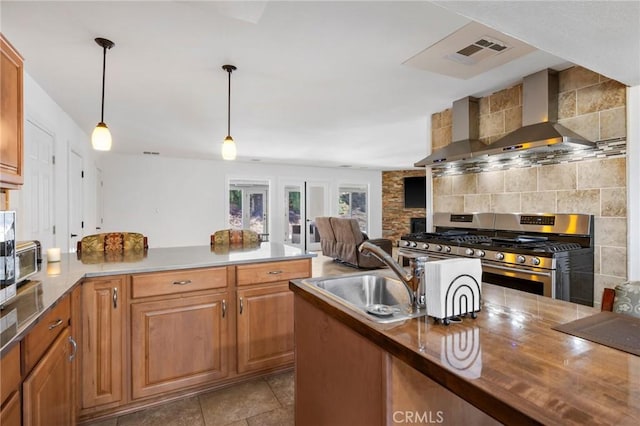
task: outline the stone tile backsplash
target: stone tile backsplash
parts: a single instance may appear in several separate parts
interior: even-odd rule
[[[604,161],[589,161],[577,163],[577,176],[578,188],[597,188],[620,187],[626,185],[626,158],[615,158]]]
[[[551,190],[567,190],[576,189],[577,176],[576,173],[576,163],[570,163],[568,164],[562,164],[545,166],[544,173],[538,173],[538,189],[542,191]]]

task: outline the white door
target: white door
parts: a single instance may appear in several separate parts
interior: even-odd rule
[[[284,232],[284,243],[304,249],[306,240],[305,211],[304,183],[298,183],[288,182],[284,184],[283,226]]]
[[[54,223],[54,187],[53,183],[54,171],[54,136],[43,128],[28,119],[25,123],[25,140],[24,149],[25,169],[24,184],[21,191],[22,202],[21,204],[22,212],[21,216],[24,223],[19,224],[21,228],[20,237],[28,240],[38,240],[41,244],[43,252],[48,248],[55,246]]]
[[[68,242],[69,246],[69,252],[76,252],[77,242],[81,240],[83,236],[83,229],[84,225],[83,218],[83,179],[84,177],[82,156],[74,151],[70,151],[69,158],[69,238]]]
[[[306,195],[305,199],[307,232],[306,244],[306,250],[313,251],[321,250],[320,241],[320,237],[315,224],[315,217],[330,216],[329,189],[329,184],[325,182],[306,182]]]

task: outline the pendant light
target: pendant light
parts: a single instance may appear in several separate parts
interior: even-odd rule
[[[110,132],[107,126],[104,122],[104,104],[105,82],[106,58],[106,51],[114,46],[113,42],[107,39],[101,38],[96,38],[95,42],[103,48],[103,62],[102,85],[101,117],[100,121],[94,130],[91,137],[92,145],[95,150],[104,151],[108,151],[111,149],[112,139]]]
[[[238,68],[232,65],[223,65],[222,68],[224,70],[228,73],[228,124],[227,135],[224,140],[222,146],[222,156],[224,160],[236,160],[236,145],[233,139],[230,134],[230,112],[231,90],[231,73]]]

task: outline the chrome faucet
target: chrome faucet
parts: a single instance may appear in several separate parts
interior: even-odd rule
[[[425,307],[424,292],[424,273],[427,257],[418,257],[410,259],[410,273],[406,273],[403,267],[399,264],[384,250],[368,241],[365,241],[359,246],[358,251],[366,255],[369,254],[373,255],[388,266],[403,283],[409,295],[410,300],[410,304],[409,308],[411,313],[415,313]]]

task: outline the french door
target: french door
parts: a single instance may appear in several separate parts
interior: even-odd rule
[[[288,182],[284,184],[284,207],[283,205],[284,219],[283,225],[284,233],[284,244],[292,245],[304,250],[306,241],[305,222],[305,203],[304,182],[299,183]]]
[[[248,229],[260,234],[264,240],[268,239],[269,229],[269,182],[238,179],[231,179],[229,182],[229,225],[231,229]]]
[[[324,182],[286,181],[281,184],[283,200],[283,216],[284,243],[295,246],[307,251],[315,251],[320,250],[320,237],[315,222],[316,217],[329,216],[331,211],[329,201],[329,184]]]
[[[320,236],[316,226],[315,218],[330,215],[331,210],[329,199],[329,184],[325,182],[306,182],[305,200],[306,214],[306,250],[311,251],[317,251],[321,249],[320,242]]]

